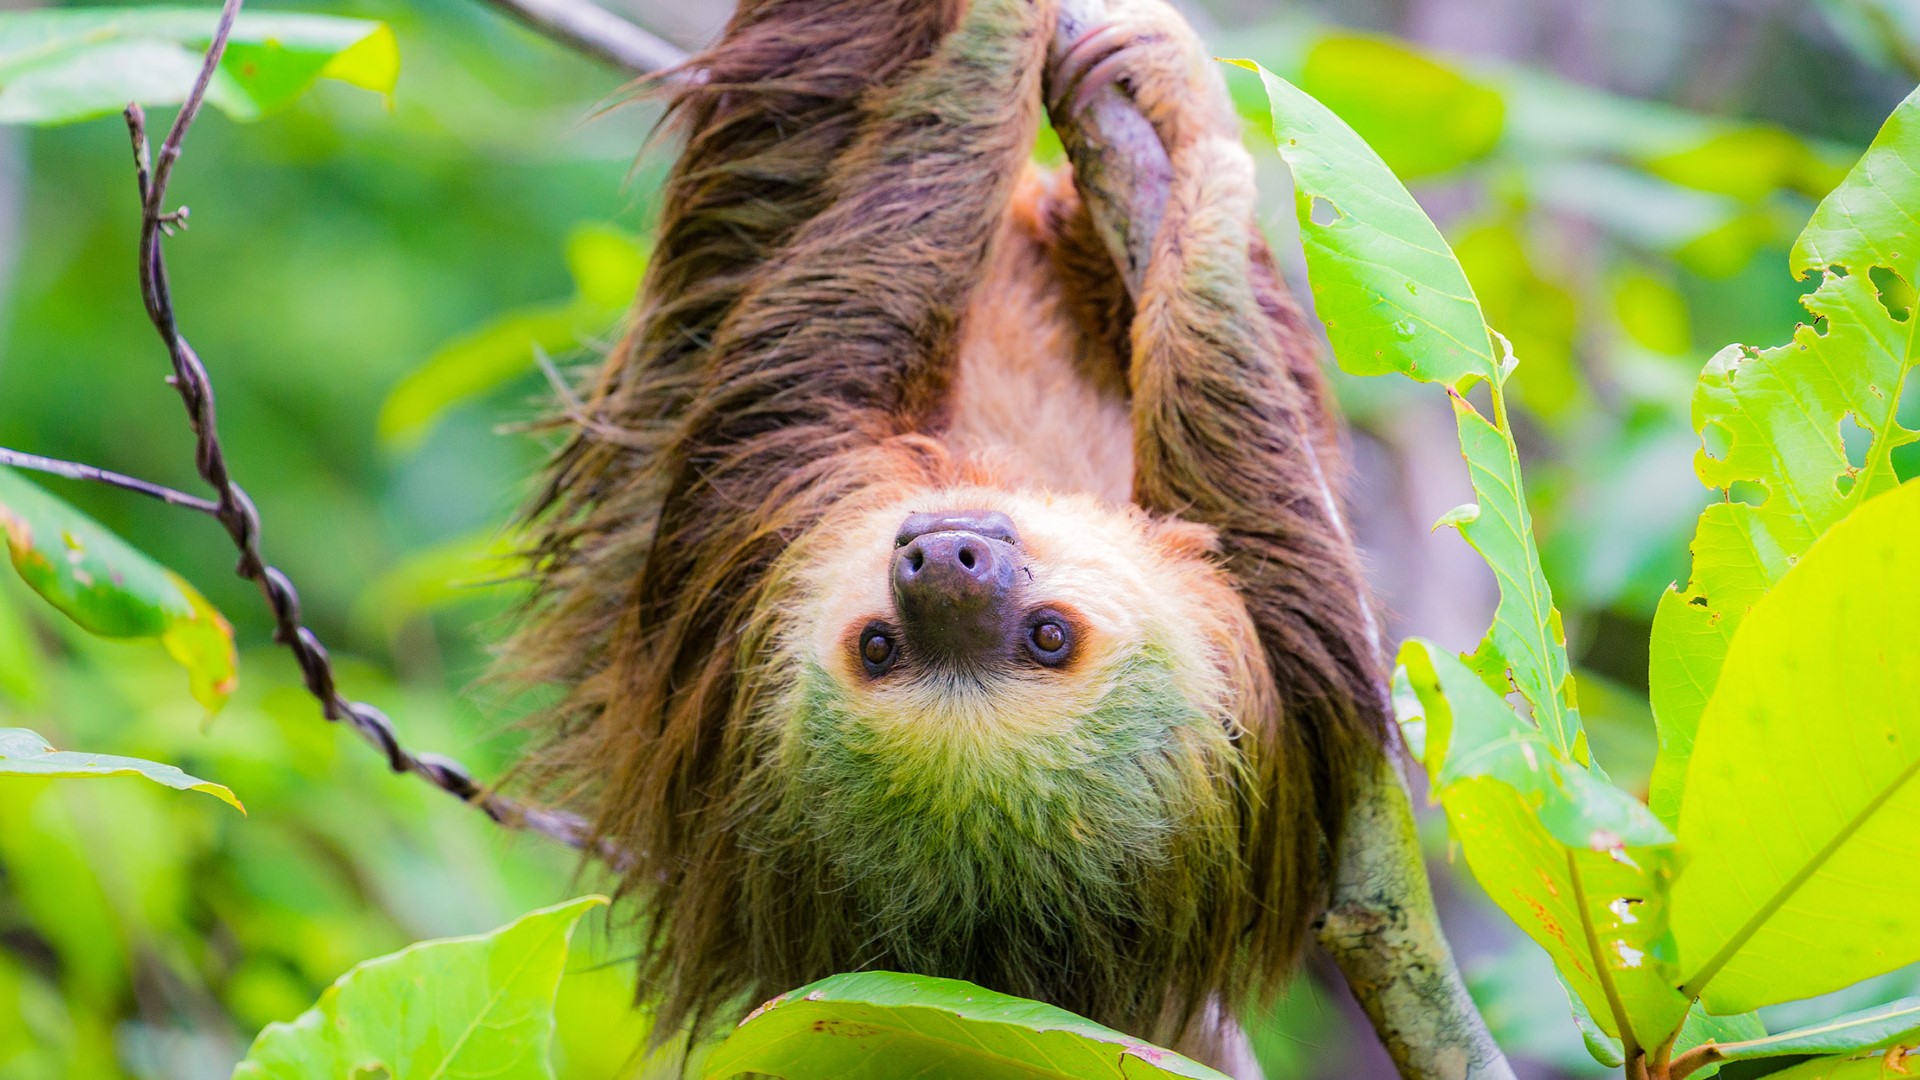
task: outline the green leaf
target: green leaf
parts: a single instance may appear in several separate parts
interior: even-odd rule
[[[1496,361],[1488,327],[1461,266],[1432,223],[1380,158],[1338,116],[1294,86],[1247,61],[1230,61],[1259,73],[1270,97],[1276,142],[1296,181],[1296,207],[1316,308],[1344,370],[1361,375],[1398,371],[1420,381],[1444,384],[1451,398],[1480,513],[1470,518],[1449,516],[1487,561],[1501,587],[1494,622],[1471,660],[1481,678],[1504,693],[1510,682],[1532,706],[1533,716],[1555,754],[1581,764],[1589,762],[1558,614],[1539,562],[1515,447],[1508,426],[1502,389],[1515,361],[1510,351]],[[1491,386],[1491,421],[1466,400],[1465,391],[1480,381]]]
[[[1450,652],[1416,638],[1403,643],[1399,659],[1404,684],[1420,704],[1433,791],[1474,874],[1493,900],[1552,957],[1563,979],[1604,1033],[1642,1047],[1655,1046],[1683,1023],[1689,1003],[1673,989],[1677,976],[1665,902],[1676,861],[1672,835],[1633,797],[1555,753],[1543,733],[1525,721]]]
[[[534,369],[536,353],[572,352],[615,326],[634,297],[646,264],[645,251],[632,236],[602,224],[577,227],[567,242],[566,260],[577,290],[572,300],[533,305],[510,311],[487,324],[444,345],[396,386],[381,409],[378,433],[387,445],[405,448],[418,445],[446,410],[485,394]]]
[[[35,732],[21,728],[0,728],[0,776],[73,777],[139,776],[166,787],[207,793],[245,813],[245,808],[228,787],[191,776],[174,766],[128,757],[56,750]]]
[[[210,710],[219,710],[237,683],[237,658],[230,625],[193,587],[85,515],[8,470],[0,468],[0,528],[5,530],[13,568],[37,593],[87,631],[106,638],[158,638],[168,653],[188,671],[192,694]]]
[[[1916,1060],[1912,1048],[1896,1047],[1884,1053],[1852,1055],[1819,1058],[1785,1070],[1768,1074],[1768,1080],[1896,1080],[1911,1075],[1920,1060]]]
[[[1677,833],[1691,860],[1675,887],[1673,924],[1686,977],[1682,989],[1717,1013],[1741,1012],[1773,1003],[1818,995],[1920,959],[1920,861],[1910,858],[1920,804],[1920,668],[1911,653],[1920,631],[1920,483],[1910,483],[1870,501],[1827,532],[1746,616],[1729,649],[1716,690],[1701,719]]]
[[[233,1075],[236,1080],[334,1080],[345,1077],[384,1077],[396,1080],[436,1077],[486,1077],[492,1080],[544,1080],[553,1076],[550,1055],[554,1026],[554,1006],[574,927],[587,911],[607,903],[605,897],[589,896],[535,911],[490,934],[417,943],[399,952],[360,964],[327,989],[314,1007],[293,1021],[267,1025]]]
[[[78,8],[8,13],[0,19],[0,123],[58,124],[121,111],[130,100],[149,106],[181,102],[196,78],[219,15],[218,9],[142,8]],[[290,104],[318,78],[331,78],[390,96],[398,75],[398,48],[391,29],[381,22],[304,14],[242,14],[236,22],[206,99],[238,120],[250,120]]]
[[[1345,119],[1401,178],[1412,179],[1444,173],[1486,156],[1498,144],[1504,125],[1505,101],[1495,90],[1430,57],[1394,41],[1370,36],[1334,33],[1318,38],[1308,51],[1298,77],[1301,88]]]
[[[1884,1046],[1920,1036],[1920,997],[1910,997],[1838,1017],[1818,1024],[1762,1038],[1719,1043],[1720,1055],[1725,1061],[1810,1054],[1838,1054]]]
[[[996,993],[962,981],[883,972],[836,975],[776,998],[755,1010],[707,1060],[706,1080],[724,1080],[749,1071],[795,1080],[885,1080],[905,1076],[1008,1078],[1135,1078],[1168,1076],[1225,1080],[1215,1070],[1046,1004]]]
[[[1821,285],[1802,301],[1817,323],[1797,329],[1791,344],[1764,350],[1732,345],[1711,359],[1694,394],[1693,425],[1710,443],[1696,456],[1696,470],[1707,487],[1727,490],[1730,498],[1703,511],[1693,540],[1693,575],[1686,588],[1663,594],[1653,623],[1649,686],[1662,742],[1650,792],[1653,807],[1669,824],[1679,819],[1686,767],[1702,712],[1715,688],[1727,650],[1746,613],[1817,538],[1866,500],[1895,485],[1892,450],[1920,437],[1897,421],[1899,403],[1920,353],[1920,317],[1895,318],[1882,291],[1920,281],[1920,231],[1909,208],[1920,205],[1920,90],[1900,105],[1845,181],[1822,202],[1792,251],[1791,267],[1797,278],[1822,270]],[[1850,464],[1842,434],[1849,420],[1872,437],[1860,466]],[[1738,499],[1749,491],[1763,499],[1756,505]]]

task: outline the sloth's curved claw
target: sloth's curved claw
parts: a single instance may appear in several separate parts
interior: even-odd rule
[[[1076,115],[1082,112],[1095,92],[1118,79],[1121,57],[1137,36],[1133,30],[1118,23],[1106,23],[1083,32],[1054,62],[1050,82],[1049,108],[1057,114],[1063,111],[1068,115]]]

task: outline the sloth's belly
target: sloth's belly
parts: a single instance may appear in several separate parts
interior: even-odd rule
[[[1062,285],[1053,273],[1046,251],[1011,220],[1000,240],[992,266],[965,321],[944,437],[955,453],[986,470],[996,483],[1064,492],[1087,492],[1116,503],[1129,501],[1132,481],[1132,427],[1125,387],[1107,346],[1086,339],[1072,317]]]

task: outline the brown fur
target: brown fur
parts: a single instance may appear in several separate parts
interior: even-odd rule
[[[553,735],[533,770],[555,800],[580,808],[635,860],[623,882],[646,926],[642,995],[657,1002],[663,1031],[876,959],[817,945],[834,938],[770,932],[820,919],[861,920],[843,899],[748,876],[767,861],[741,849],[746,777],[769,764],[752,720],[766,704],[771,624],[788,584],[774,568],[796,542],[823,543],[817,524],[957,485],[1087,492],[1158,515],[1157,544],[1202,577],[1222,575],[1244,609],[1225,622],[1246,628],[1220,658],[1246,768],[1238,842],[1246,880],[1193,908],[1206,914],[1177,970],[1139,970],[1152,1007],[1072,991],[1072,971],[1036,984],[1061,1003],[1150,1036],[1173,1038],[1212,996],[1236,1003],[1285,982],[1323,898],[1327,857],[1357,763],[1386,737],[1355,556],[1315,482],[1333,435],[1309,334],[1252,225],[1251,178],[1217,83],[1182,25],[1145,57],[1132,89],[1168,145],[1176,180],[1139,304],[1128,297],[1067,177],[1028,172],[1051,22],[1049,0],[973,0],[973,6],[905,0],[745,0],[718,44],[691,65],[708,77],[675,90],[671,110],[688,143],[667,184],[662,227],[631,333],[608,360],[580,430],[555,463],[540,515],[540,592],[515,654],[525,677],[565,691],[541,721]]]

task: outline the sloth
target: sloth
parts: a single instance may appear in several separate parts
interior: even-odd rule
[[[1220,1017],[1250,1008],[1286,984],[1321,908],[1355,778],[1387,745],[1378,665],[1359,563],[1328,491],[1338,439],[1310,333],[1255,226],[1254,173],[1217,65],[1163,0],[1109,0],[1100,26],[1068,27],[1051,0],[744,0],[718,42],[666,91],[685,146],[666,182],[657,242],[628,333],[601,368],[550,471],[536,517],[538,589],[514,651],[525,678],[556,687],[529,769],[541,792],[591,819],[597,839],[626,853],[620,884],[642,939],[641,992],[662,1031],[701,1030],[763,999],[836,972],[875,968],[970,980],[1222,1061]],[[1111,88],[1149,125],[1163,177],[1098,159],[1089,102]],[[1148,197],[1153,217],[1119,223],[1152,237],[1144,266],[1124,268],[1101,237],[1123,207],[1074,180],[1076,169]],[[1048,113],[1070,160],[1052,171],[1032,161]]]

